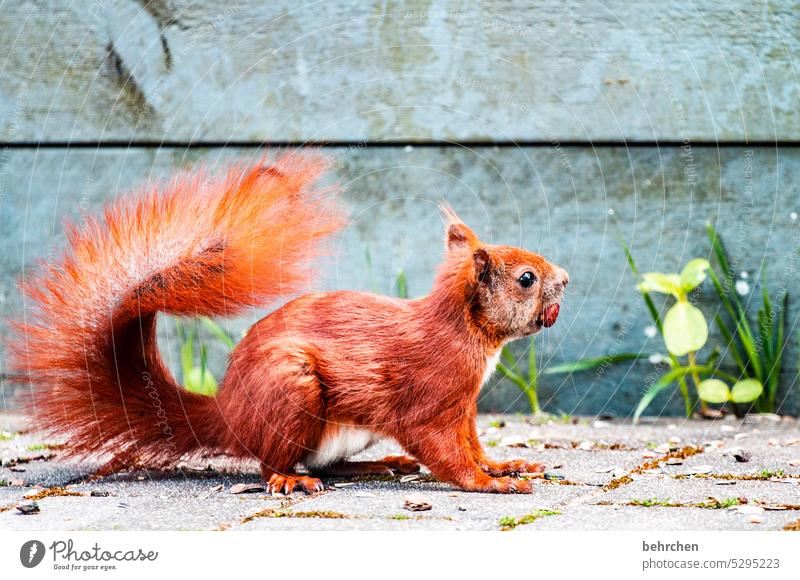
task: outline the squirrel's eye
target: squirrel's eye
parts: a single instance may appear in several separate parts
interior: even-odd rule
[[[536,280],[536,276],[531,272],[526,272],[522,274],[518,280],[519,284],[524,288],[530,288],[534,284]]]

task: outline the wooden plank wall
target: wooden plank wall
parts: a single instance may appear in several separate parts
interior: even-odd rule
[[[340,257],[324,271],[326,287],[392,290],[393,278],[403,268],[415,296],[428,291],[441,246],[441,227],[432,204],[446,197],[486,240],[527,245],[569,269],[572,281],[562,321],[538,341],[543,364],[623,350],[653,351],[661,346],[643,335],[648,322],[617,239],[627,239],[644,269],[674,269],[692,257],[709,255],[703,228],[707,219],[720,227],[740,269],[754,275],[767,262],[773,290],[798,288],[800,181],[797,55],[800,2],[603,2],[494,0],[482,2],[311,2],[98,0],[90,2],[12,0],[0,8],[0,296],[0,333],[6,334],[6,318],[24,307],[13,281],[38,259],[52,260],[63,247],[62,219],[96,209],[125,190],[178,169],[263,155],[265,143],[289,147],[323,144],[339,163],[336,178],[345,185],[354,220],[339,243]],[[628,414],[656,370],[649,362],[544,381],[542,399],[550,411]],[[486,410],[525,410],[525,401],[513,387],[497,379],[484,393],[481,404]],[[797,373],[797,350],[793,341],[784,375],[787,388]],[[653,406],[655,412],[680,412],[678,401],[666,395]],[[797,413],[800,405],[796,387],[785,393],[783,410]],[[174,353],[174,337],[163,328],[165,353]],[[715,306],[706,288],[704,307],[711,316]],[[790,325],[794,330],[799,310],[792,303]],[[224,366],[223,353],[217,351],[213,365]],[[236,333],[248,320],[230,322]]]

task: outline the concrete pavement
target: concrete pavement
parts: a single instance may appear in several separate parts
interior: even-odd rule
[[[800,421],[772,416],[752,416],[745,420],[690,421],[670,417],[641,425],[588,418],[541,420],[523,416],[480,416],[481,439],[490,455],[499,458],[523,457],[548,465],[547,479],[536,479],[533,495],[497,495],[466,493],[439,482],[423,471],[419,478],[392,477],[325,480],[326,491],[310,496],[297,492],[288,497],[274,497],[263,492],[230,494],[232,485],[260,483],[255,466],[218,457],[194,459],[169,472],[136,471],[96,480],[87,478],[99,463],[64,461],[59,456],[59,441],[41,439],[21,416],[0,414],[0,528],[18,530],[438,530],[721,530],[777,530],[800,525]],[[427,511],[413,512],[403,508],[405,498],[412,493],[422,493],[433,507]],[[400,450],[388,441],[368,450],[358,458],[377,458]],[[36,501],[39,512],[24,516],[19,509]]]

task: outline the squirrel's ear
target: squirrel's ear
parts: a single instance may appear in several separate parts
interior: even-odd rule
[[[491,260],[490,256],[486,249],[481,247],[473,251],[473,258],[476,277],[480,283],[488,280],[490,270]]]
[[[447,230],[447,248],[449,252],[466,249],[473,249],[479,245],[479,241],[473,232],[463,223],[457,224],[449,224]]]
[[[440,206],[446,225],[446,245],[449,252],[466,249],[473,250],[479,246],[480,242],[472,230],[466,226],[449,205],[443,202]]]

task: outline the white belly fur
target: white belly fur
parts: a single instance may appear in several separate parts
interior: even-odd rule
[[[487,358],[486,368],[483,375],[481,382],[481,388],[488,382],[495,370],[500,358],[501,350],[498,350],[495,354]]]
[[[320,468],[348,458],[362,451],[382,438],[375,433],[363,428],[343,425],[331,427],[329,432],[324,434],[322,442],[319,448],[311,453],[302,461],[307,468]]]

